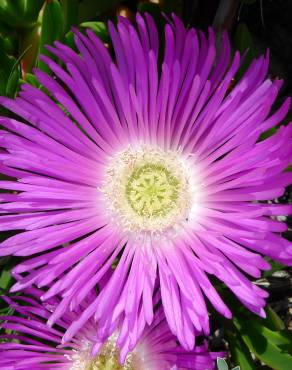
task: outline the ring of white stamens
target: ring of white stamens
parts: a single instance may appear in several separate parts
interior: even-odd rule
[[[104,183],[101,189],[105,196],[107,207],[114,221],[125,229],[135,232],[142,232],[161,233],[166,229],[174,227],[178,222],[185,221],[188,217],[192,201],[192,188],[190,172],[186,162],[178,152],[170,151],[164,151],[159,148],[155,148],[147,146],[140,146],[138,149],[129,147],[117,154],[110,163],[106,170]]]

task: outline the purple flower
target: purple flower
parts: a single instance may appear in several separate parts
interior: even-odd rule
[[[289,214],[290,206],[261,202],[280,196],[291,179],[291,173],[283,172],[291,158],[291,125],[281,128],[271,137],[260,141],[260,134],[276,125],[285,117],[290,105],[289,98],[270,116],[270,110],[282,85],[282,81],[266,79],[269,57],[260,57],[252,62],[248,70],[230,92],[230,85],[240,65],[239,52],[231,60],[229,38],[223,33],[220,50],[216,51],[214,32],[210,29],[208,36],[193,29],[187,30],[176,16],[165,28],[165,47],[163,52],[159,47],[157,30],[151,17],[138,15],[136,27],[126,19],[121,18],[116,29],[110,22],[109,27],[115,54],[114,61],[103,43],[89,30],[85,36],[76,31],[75,38],[78,53],[57,42],[49,50],[65,64],[64,68],[48,57],[41,57],[56,76],[52,77],[41,71],[34,72],[48,94],[30,85],[24,85],[17,99],[1,98],[1,103],[20,118],[16,119],[1,117],[0,124],[8,129],[1,132],[1,171],[17,180],[1,181],[1,187],[14,192],[1,193],[2,207],[1,230],[21,230],[18,234],[1,243],[1,255],[34,256],[15,267],[14,274],[23,276],[14,287],[15,291],[35,284],[39,287],[51,285],[41,299],[46,300],[60,293],[62,300],[49,319],[50,325],[71,309],[77,309],[92,289],[99,285],[100,294],[69,327],[64,340],[69,340],[93,314],[98,326],[98,336],[106,339],[117,322],[123,319],[121,333],[128,333],[128,350],[133,349],[144,326],[153,322],[153,290],[158,283],[166,317],[171,330],[186,349],[193,349],[196,333],[209,333],[209,322],[205,296],[223,316],[230,318],[231,313],[208,278],[213,276],[224,283],[247,308],[263,317],[267,293],[249,280],[247,275],[257,278],[270,267],[264,256],[289,264],[292,256],[288,241],[280,237],[287,226],[273,216]],[[158,53],[163,53],[163,64],[158,63]]]
[[[58,369],[81,370],[150,370],[182,370],[186,369],[209,370],[214,369],[214,358],[223,354],[207,352],[206,342],[189,353],[177,344],[176,338],[170,331],[161,309],[156,311],[152,325],[146,328],[136,346],[131,353],[121,353],[116,341],[117,337],[116,332],[104,343],[100,347],[98,354],[95,348],[96,324],[92,319],[88,321],[73,340],[62,346],[62,334],[81,312],[66,312],[62,319],[57,320],[56,330],[45,325],[47,319],[58,302],[58,298],[52,298],[46,303],[40,304],[39,299],[41,291],[34,289],[27,289],[26,294],[12,298],[4,298],[19,315],[0,317],[3,321],[1,328],[11,330],[14,334],[7,334],[0,336],[0,368],[7,370],[15,369],[20,370]],[[123,365],[118,361],[121,356]]]

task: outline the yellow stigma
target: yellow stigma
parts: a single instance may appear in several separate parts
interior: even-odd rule
[[[69,370],[138,370],[134,365],[132,360],[133,356],[131,353],[127,356],[124,365],[120,364],[119,359],[119,351],[116,345],[116,335],[111,336],[102,348],[99,354],[94,358],[91,357],[91,347],[89,343],[85,343],[83,349],[77,352],[72,356],[73,364]]]
[[[93,360],[92,361],[87,369],[90,370],[134,370],[130,364],[129,362],[127,365],[127,362],[123,365],[120,364],[117,355],[108,354],[104,353],[97,356],[97,358]]]
[[[186,161],[182,159],[179,153],[172,151],[164,151],[159,148],[155,148],[148,146],[141,146],[138,148],[129,147],[115,156],[106,171],[104,184],[101,190],[104,194],[108,209],[111,217],[114,222],[125,229],[137,233],[145,232],[156,233],[162,233],[167,229],[174,228],[178,223],[186,221],[190,210],[192,194],[190,176],[190,171],[187,166]]]
[[[132,208],[140,217],[151,218],[162,217],[166,215],[175,207],[178,199],[179,186],[179,182],[166,168],[161,165],[148,163],[139,167],[135,168],[127,183],[125,192],[129,203]]]

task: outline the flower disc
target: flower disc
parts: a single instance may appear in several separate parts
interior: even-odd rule
[[[103,188],[102,189],[107,199],[108,207],[111,211],[114,222],[119,224],[125,229],[139,233],[143,232],[156,233],[162,233],[167,230],[176,229],[181,223],[187,220],[192,204],[195,200],[194,187],[190,186],[193,182],[192,173],[188,167],[188,163],[177,152],[169,151],[165,152],[161,149],[146,146],[142,146],[137,149],[130,147],[116,155],[110,165],[107,169]]]

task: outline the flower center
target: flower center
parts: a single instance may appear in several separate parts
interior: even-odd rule
[[[148,218],[166,216],[177,204],[179,188],[179,180],[174,177],[166,168],[161,165],[148,163],[139,167],[135,168],[126,185],[126,193],[127,199],[132,209],[136,212],[138,216]]]
[[[90,370],[134,370],[134,369],[131,365],[130,361],[127,362],[123,365],[120,364],[118,359],[118,355],[116,353],[115,355],[111,354],[100,354],[96,359],[92,360],[92,361],[87,369]]]
[[[159,148],[155,148],[148,146],[140,146],[138,149],[130,147],[116,155],[106,170],[104,183],[101,190],[104,194],[107,205],[112,221],[127,230],[137,233],[145,232],[156,233],[161,233],[168,229],[173,229],[181,222],[185,222],[188,217],[193,200],[191,172],[186,160],[181,157],[180,153],[172,151],[164,151]]]
[[[126,358],[125,362],[122,366],[119,361],[119,351],[115,343],[116,339],[114,335],[111,339],[111,336],[108,341],[104,345],[101,350],[99,354],[94,358],[91,357],[91,347],[89,343],[85,343],[84,347],[79,353],[79,351],[74,354],[72,358],[73,364],[69,370],[138,370],[134,365],[133,356],[130,352]]]

